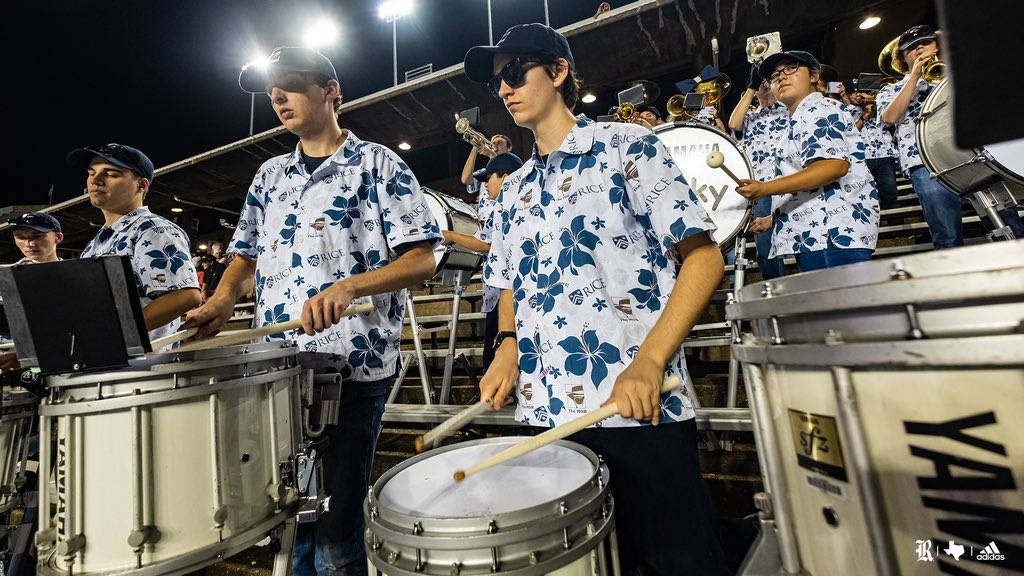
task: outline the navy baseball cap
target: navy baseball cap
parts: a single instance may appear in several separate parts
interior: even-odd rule
[[[644,105],[639,108],[639,111],[644,112],[642,111],[647,111],[651,112],[655,116],[660,119],[662,117],[658,108],[652,105]]]
[[[508,29],[495,46],[475,46],[466,53],[464,64],[465,75],[472,81],[478,83],[486,83],[494,77],[493,66],[494,55],[499,53],[519,56],[540,55],[554,59],[563,58],[567,60],[570,71],[575,70],[574,61],[567,39],[561,34],[548,26],[537,23],[532,23],[514,26]]]
[[[67,161],[74,166],[86,169],[94,158],[99,157],[114,165],[130,170],[138,176],[148,179],[152,182],[154,174],[154,166],[151,160],[142,152],[135,148],[121,144],[112,143],[99,146],[79,148],[72,151],[67,157]]]
[[[28,228],[41,232],[62,232],[61,223],[53,216],[44,212],[29,212],[8,220],[8,224],[13,228],[21,227]]]
[[[899,36],[898,47],[901,52],[906,50],[916,44],[922,42],[931,40],[932,41],[936,40],[936,34],[933,28],[927,25],[917,25],[909,29]]]
[[[504,174],[511,174],[520,168],[523,164],[522,160],[516,155],[511,153],[505,153],[496,156],[490,159],[485,167],[473,173],[473,177],[480,182],[486,182],[493,173]]]
[[[786,61],[795,61],[808,67],[813,70],[820,70],[821,65],[817,59],[809,52],[797,50],[791,50],[773,54],[764,59],[759,67],[759,72],[762,78],[766,80],[770,79],[772,73],[779,63]]]
[[[721,72],[713,66],[707,64],[698,75],[693,78],[686,79],[675,83],[676,88],[683,94],[692,93],[698,84],[718,77]]]
[[[238,81],[241,88],[245,91],[252,93],[260,93],[265,92],[270,77],[284,72],[304,72],[317,74],[338,81],[335,68],[328,58],[319,52],[309,47],[282,46],[275,49],[269,57],[266,66],[247,65],[241,70]]]

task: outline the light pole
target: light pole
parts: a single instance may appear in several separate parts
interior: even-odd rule
[[[413,6],[412,0],[389,0],[384,2],[379,6],[378,13],[379,17],[392,24],[393,42],[393,85],[397,86],[398,82],[397,47],[397,20],[411,13]]]
[[[259,51],[252,60],[243,66],[243,71],[251,67],[255,67],[261,69],[265,69],[268,64],[268,59]],[[254,133],[254,117],[255,93],[251,93],[250,112],[249,135],[251,137]]]
[[[488,45],[494,45],[493,36],[492,10],[491,0],[487,0],[487,9],[488,31]]]

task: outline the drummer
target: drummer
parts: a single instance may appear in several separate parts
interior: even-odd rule
[[[189,258],[190,249],[187,234],[170,221],[152,212],[143,203],[154,179],[153,163],[141,150],[125,145],[112,143],[101,146],[73,150],[67,157],[69,163],[87,171],[86,184],[90,203],[101,210],[105,223],[81,253],[82,258],[107,255],[125,255],[130,256],[150,341],[176,332],[182,315],[201,302],[197,273]]]
[[[494,229],[494,218],[498,197],[506,177],[520,168],[524,162],[513,153],[504,153],[491,158],[486,167],[473,173],[473,178],[484,186],[486,197],[484,204],[486,211],[480,213],[481,228],[472,236],[452,231],[442,231],[445,244],[455,244],[469,250],[488,254]],[[493,359],[494,342],[498,329],[498,317],[497,306],[500,290],[484,283],[483,311],[486,315],[485,320],[483,356],[483,364],[485,371]]]
[[[271,339],[295,338],[300,348],[302,365],[321,373],[341,373],[340,422],[324,431],[328,441],[323,460],[324,486],[331,499],[329,508],[315,525],[300,523],[292,564],[297,574],[366,574],[361,505],[369,479],[386,397],[397,371],[406,288],[430,279],[436,269],[432,245],[442,237],[413,174],[395,153],[381,145],[363,140],[337,123],[342,98],[336,69],[325,56],[307,47],[281,47],[273,50],[268,68],[245,67],[238,80],[243,91],[266,92],[281,123],[300,139],[294,151],[268,160],[257,173],[247,195],[229,251],[236,255],[205,305],[188,313],[186,326],[200,326],[200,338],[217,332],[232,315],[235,301],[255,287],[255,324],[267,325],[300,318],[303,328],[296,333],[271,335]],[[340,315],[356,298],[372,300],[375,309],[368,314],[344,318]]]
[[[777,151],[778,163],[775,178],[767,181],[741,179],[737,192],[754,202],[767,197],[772,197],[772,257],[794,256],[800,273],[868,260],[877,242],[879,219],[877,193],[864,159],[864,142],[848,114],[841,109],[838,101],[824,97],[816,88],[820,65],[814,56],[807,52],[794,50],[771,55],[760,64],[759,70],[762,78],[767,78],[777,99],[786,106],[790,117],[789,126]]]
[[[495,409],[512,400],[506,396],[514,388],[518,399],[516,418],[524,424],[546,428],[564,423],[609,402],[617,402],[622,414],[571,437],[604,456],[612,471],[620,549],[625,574],[642,567],[646,575],[727,574],[709,495],[698,470],[695,414],[685,388],[691,386],[681,349],[682,341],[707,304],[723,275],[722,254],[709,235],[714,228],[665,146],[648,129],[625,123],[596,123],[572,113],[580,89],[566,37],[542,24],[525,24],[510,28],[495,46],[472,48],[466,55],[465,70],[469,80],[488,84],[519,126],[532,130],[536,141],[531,158],[506,180],[499,200],[500,227],[496,224],[484,280],[500,290],[498,345],[490,368],[481,381],[481,397],[492,397]],[[664,377],[677,374],[685,384],[668,394],[658,396]]]

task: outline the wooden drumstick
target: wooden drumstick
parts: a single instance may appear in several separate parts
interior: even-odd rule
[[[724,155],[719,151],[714,151],[709,153],[706,160],[708,166],[712,168],[721,168],[738,186],[742,186],[743,184],[740,180],[724,163]]]
[[[448,419],[415,440],[415,449],[417,453],[421,453],[425,448],[433,447],[436,443],[452,434],[470,422],[477,416],[485,411],[493,402],[488,398],[466,408]]]
[[[611,403],[581,416],[566,423],[524,440],[465,469],[456,471],[453,478],[457,481],[462,481],[468,476],[509,461],[563,438],[571,435],[618,413],[617,403]],[[673,376],[664,380],[660,393],[667,393],[678,387],[681,383],[679,376]]]
[[[172,334],[151,341],[151,349],[155,352],[163,348],[168,345],[184,340],[193,336],[199,331],[197,327],[187,329],[178,331]]]
[[[190,343],[177,348],[173,352],[186,352],[207,349],[217,347],[245,343],[255,338],[301,328],[301,319],[288,321],[250,329],[229,331],[221,333],[210,338]],[[341,317],[345,317],[370,312],[374,308],[372,303],[363,303],[350,306],[341,312]]]
[[[6,350],[15,348],[15,344],[13,341],[11,342],[0,343],[0,350]]]

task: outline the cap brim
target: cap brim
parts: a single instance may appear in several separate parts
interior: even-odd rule
[[[467,78],[474,82],[483,84],[488,82],[494,76],[493,69],[493,65],[494,55],[498,53],[501,49],[496,46],[478,46],[470,49],[466,54],[464,62],[464,70]]]
[[[127,164],[126,163],[108,155],[102,154],[95,150],[88,148],[79,148],[68,154],[67,159],[68,163],[74,166],[85,169],[88,168],[93,159],[99,157],[114,165],[131,171],[136,172],[137,168]]]
[[[12,229],[23,228],[31,229],[40,232],[44,233],[51,232],[61,232],[60,230],[50,227],[38,226],[26,224],[15,224],[10,226]]]
[[[934,41],[938,38],[934,35],[929,35],[916,38],[910,41],[903,45],[899,45],[899,50],[903,51],[908,49],[912,47],[916,44],[927,41]]]
[[[247,66],[242,69],[239,76],[238,82],[241,89],[247,92],[254,93],[263,93],[266,89],[269,71],[267,67]]]
[[[479,182],[484,183],[489,179],[490,174],[486,168],[482,168],[473,172],[473,178]]]

